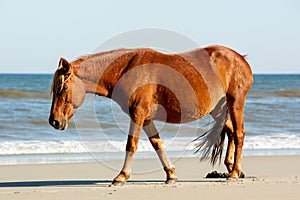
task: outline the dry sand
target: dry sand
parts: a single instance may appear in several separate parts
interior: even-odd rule
[[[213,170],[226,171],[222,164],[213,168],[206,162],[201,162],[196,158],[184,158],[180,159],[175,162],[179,183],[172,185],[167,185],[163,184],[165,177],[164,173],[161,169],[152,171],[158,168],[158,159],[136,160],[134,164],[132,177],[127,184],[121,187],[109,187],[111,180],[119,173],[114,169],[120,169],[123,161],[118,161],[106,162],[105,165],[98,163],[62,164],[30,165],[0,166],[0,200],[15,199],[105,199],[190,199],[194,198],[209,199],[277,199],[300,199],[300,156],[269,156],[265,157],[243,157],[243,169],[247,178],[238,180],[214,179],[208,179],[204,178],[207,173]]]

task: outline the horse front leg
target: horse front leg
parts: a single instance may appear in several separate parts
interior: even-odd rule
[[[150,121],[145,121],[144,126],[143,128],[146,133],[148,137],[150,142],[155,150],[163,166],[164,170],[166,173],[166,184],[171,184],[175,183],[178,179],[175,172],[175,168],[171,163],[168,158],[166,154],[161,140],[159,136],[159,134],[152,120],[148,120]]]
[[[113,181],[112,183],[113,185],[117,185],[119,186],[125,184],[128,179],[130,178],[131,167],[134,155],[137,150],[138,146],[138,142],[140,137],[140,132],[141,134],[142,127],[139,122],[139,124],[138,124],[132,120],[131,120],[128,138],[127,137],[126,151],[126,155],[125,157],[124,164],[121,171],[118,175]]]

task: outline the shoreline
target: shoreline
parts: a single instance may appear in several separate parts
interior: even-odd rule
[[[109,187],[112,180],[117,174],[123,163],[123,160],[109,161],[104,164],[95,162],[90,163],[48,164],[6,165],[0,165],[0,199],[56,199],[60,198],[67,199],[97,199],[101,198],[122,199],[136,198],[143,199],[163,199],[167,198],[178,199],[200,197],[215,199],[225,198],[242,199],[298,199],[300,194],[300,156],[295,156],[244,156],[242,164],[246,178],[237,180],[217,179],[208,179],[204,178],[207,173],[215,170],[225,172],[225,167],[222,162],[213,168],[209,162],[201,162],[196,158],[180,158],[174,163],[179,180],[177,184],[173,185],[164,185],[165,175],[160,164],[158,159],[138,159],[134,161],[132,171],[133,172],[130,180],[127,184],[121,187]]]

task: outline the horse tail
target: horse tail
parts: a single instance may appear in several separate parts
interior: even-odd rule
[[[194,142],[198,142],[197,146],[195,148],[195,154],[199,153],[200,155],[200,159],[201,161],[210,159],[211,163],[214,165],[216,164],[217,160],[221,161],[222,154],[224,145],[225,134],[226,132],[224,129],[225,123],[227,120],[229,115],[226,102],[226,98],[224,96],[219,102],[212,112],[210,113],[214,119],[215,120],[214,124],[211,129],[210,129],[195,139],[194,138]]]

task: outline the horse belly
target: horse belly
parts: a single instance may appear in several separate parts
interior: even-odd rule
[[[171,123],[185,123],[193,121],[198,119],[201,118],[206,115],[206,110],[205,105],[200,105],[196,97],[192,97],[191,93],[187,98],[186,94],[182,93],[182,95],[178,95],[178,91],[176,97],[174,93],[165,92],[160,99],[161,100],[157,102],[152,105],[150,114],[150,118],[157,120],[166,122]]]

